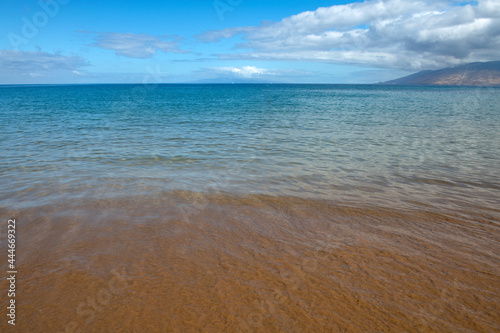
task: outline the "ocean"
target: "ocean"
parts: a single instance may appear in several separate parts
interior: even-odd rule
[[[7,271],[7,220],[16,219],[18,290],[16,297],[18,328],[25,332],[366,332],[500,331],[500,89],[484,87],[409,87],[366,85],[178,85],[78,85],[0,86],[0,248],[5,257],[0,265],[2,273]],[[8,290],[8,281],[2,278],[0,290]]]

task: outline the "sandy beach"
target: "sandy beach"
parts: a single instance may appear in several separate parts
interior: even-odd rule
[[[23,269],[19,279],[19,330],[27,332],[221,332],[225,331],[260,332],[364,332],[369,331],[400,332],[492,332],[498,330],[500,322],[498,296],[500,286],[497,226],[491,216],[476,216],[467,221],[448,215],[425,212],[336,205],[328,202],[285,197],[210,195],[188,192],[175,192],[152,197],[134,197],[104,201],[74,202],[21,211],[1,211],[1,216],[19,216],[19,266]],[[5,290],[7,283],[3,280],[0,287]]]

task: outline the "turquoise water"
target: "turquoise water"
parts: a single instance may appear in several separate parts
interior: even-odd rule
[[[265,194],[329,200],[342,203],[407,208],[426,207],[431,210],[480,212],[497,215],[500,201],[500,89],[485,88],[386,87],[382,86],[326,85],[69,85],[65,86],[0,86],[0,149],[1,205],[10,209],[42,206],[70,199],[86,198],[129,197],[180,190],[204,193]]]

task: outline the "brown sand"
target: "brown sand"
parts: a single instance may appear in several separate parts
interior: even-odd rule
[[[320,201],[264,196],[240,197],[179,192],[148,197],[79,202],[14,211],[0,211],[1,216],[16,217],[18,226],[18,261],[17,326],[8,328],[5,317],[0,324],[0,331],[33,332],[491,332],[500,331],[500,239],[498,219],[488,215],[467,217],[424,211],[407,211],[367,207],[352,207]],[[0,244],[2,253],[6,253],[6,243],[3,238]],[[0,283],[0,290],[8,289],[4,278]],[[2,273],[7,270],[3,260],[1,267]]]

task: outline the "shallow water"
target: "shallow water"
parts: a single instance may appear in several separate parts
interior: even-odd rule
[[[241,85],[173,85],[157,86],[83,86],[0,87],[1,152],[0,226],[6,231],[7,218],[16,218],[18,229],[18,330],[25,332],[214,332],[229,331],[260,332],[416,332],[489,332],[500,330],[500,236],[499,232],[500,174],[500,97],[497,90],[488,88],[410,88],[363,86]],[[5,255],[7,242],[3,236],[0,247]],[[7,280],[0,281],[0,289],[7,290]]]

